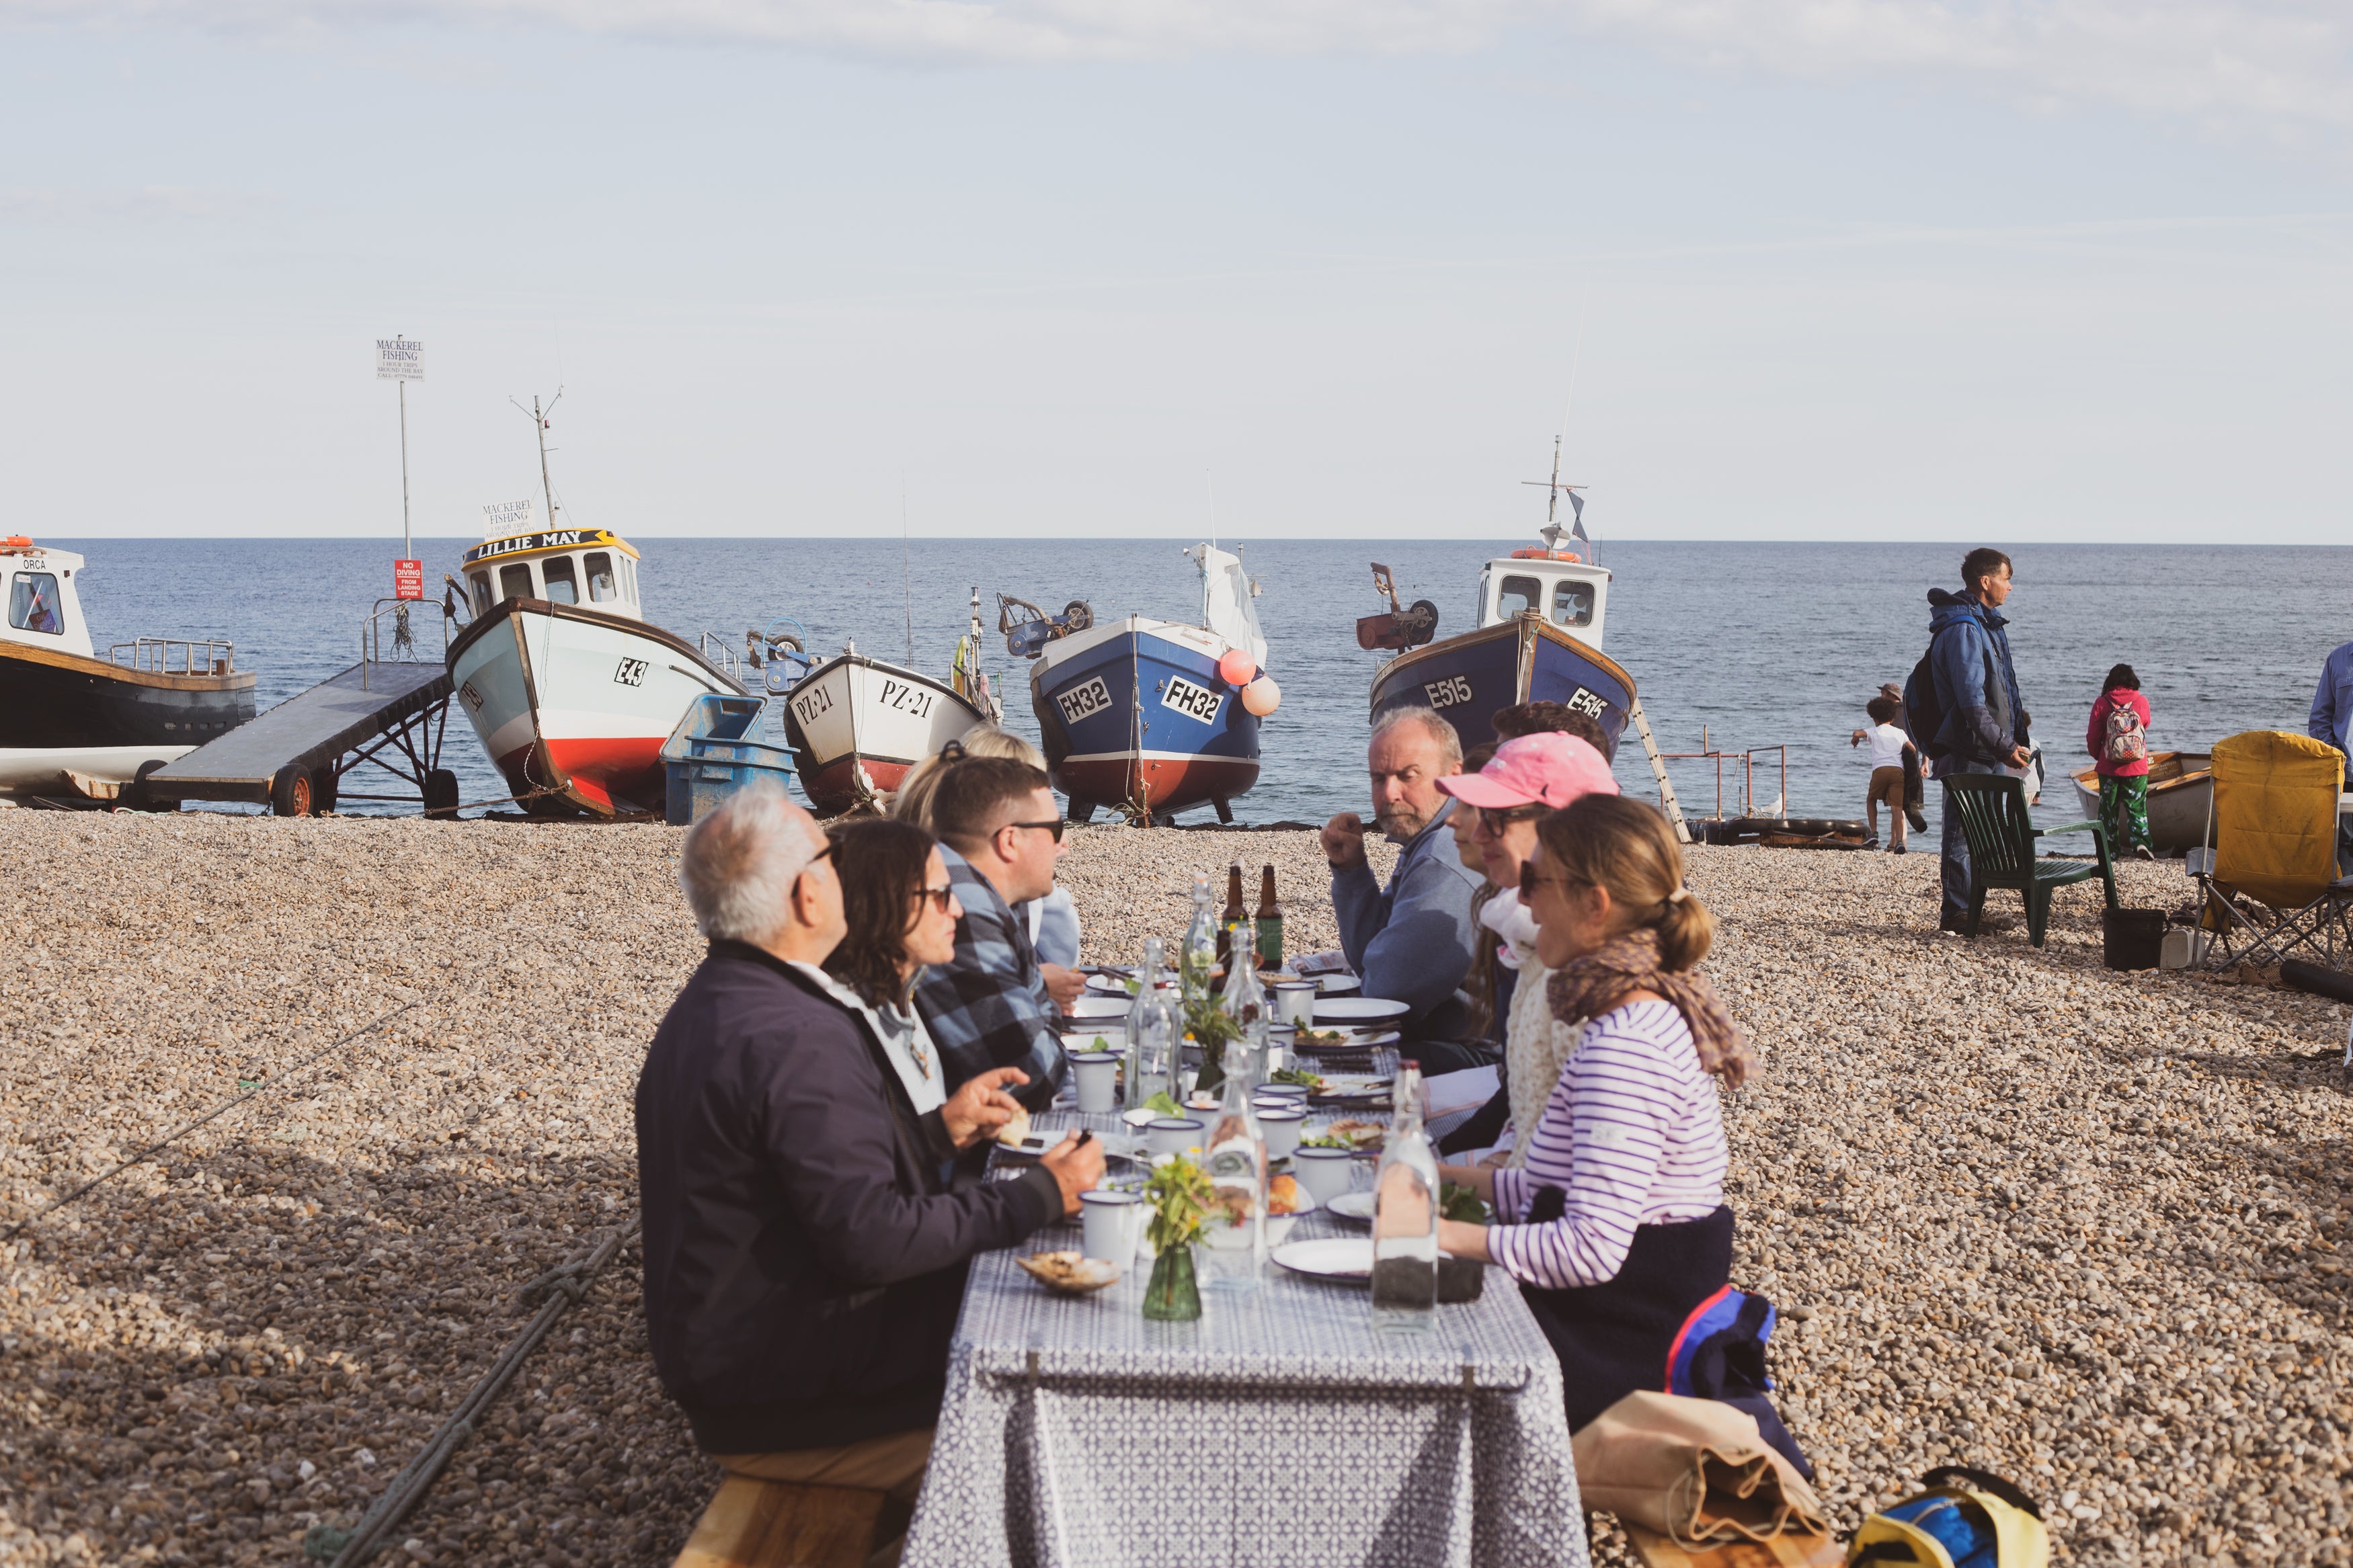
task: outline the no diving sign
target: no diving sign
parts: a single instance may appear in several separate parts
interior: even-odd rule
[[[423,572],[421,560],[396,560],[395,565],[396,598],[403,600],[420,600],[423,596]]]

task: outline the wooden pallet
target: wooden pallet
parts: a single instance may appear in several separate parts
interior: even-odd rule
[[[1846,1557],[1841,1547],[1829,1536],[1781,1535],[1761,1543],[1744,1542],[1691,1552],[1668,1538],[1620,1521],[1637,1557],[1649,1568],[1841,1568]]]
[[[880,1491],[768,1481],[732,1474],[724,1479],[672,1568],[861,1568],[874,1549],[877,1525],[888,1497]]]

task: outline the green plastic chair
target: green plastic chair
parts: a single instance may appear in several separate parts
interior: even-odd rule
[[[1959,813],[1971,865],[1971,893],[1967,920],[1967,934],[1974,939],[1978,933],[1986,893],[1996,887],[2019,889],[2025,903],[2031,944],[2042,947],[2052,898],[2056,888],[2097,878],[2104,883],[2106,909],[2119,908],[2106,826],[2093,820],[2040,830],[2031,825],[2021,779],[2001,774],[1957,773],[1946,777],[1947,808]],[[2037,858],[2034,841],[2042,836],[2091,831],[2097,848],[2097,865]]]

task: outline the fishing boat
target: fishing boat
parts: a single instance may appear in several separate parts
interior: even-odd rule
[[[2147,812],[2152,849],[2179,854],[2210,841],[2212,785],[2210,754],[2163,751],[2150,752],[2147,780]],[[2088,767],[2072,775],[2084,817],[2095,820],[2100,816],[2099,777],[2096,767]]]
[[[553,528],[485,540],[464,553],[460,568],[471,616],[451,642],[446,658],[457,696],[486,752],[526,811],[538,815],[617,816],[659,812],[664,804],[665,769],[659,752],[693,700],[706,694],[751,696],[730,668],[733,658],[645,621],[638,584],[640,552],[616,533],[594,529]]]
[[[1566,546],[1572,539],[1591,548],[1582,523],[1581,488],[1560,483],[1556,440],[1551,504],[1541,547],[1518,549],[1487,561],[1481,571],[1472,628],[1451,637],[1437,639],[1438,608],[1426,600],[1401,606],[1388,567],[1373,564],[1376,590],[1388,597],[1389,611],[1359,620],[1356,636],[1361,648],[1397,653],[1376,670],[1369,689],[1372,721],[1409,707],[1430,707],[1452,723],[1466,749],[1496,740],[1491,716],[1504,708],[1529,701],[1554,700],[1593,717],[1615,746],[1636,704],[1634,678],[1602,651],[1611,573]],[[1556,508],[1563,494],[1569,499],[1574,522],[1566,530],[1557,521]]]
[[[79,602],[76,580],[85,565],[81,555],[39,546],[28,537],[0,538],[0,573],[6,576],[7,616],[0,630],[0,795],[75,797],[140,802],[135,787],[141,776],[251,719],[256,712],[255,673],[235,669],[234,645],[220,640],[137,637],[97,657]]]
[[[1205,542],[1186,552],[1201,574],[1201,618],[1198,626],[1134,615],[1098,625],[1085,603],[1074,600],[1061,616],[1050,617],[1026,602],[1001,595],[999,626],[1014,657],[1029,659],[1032,701],[1053,784],[1068,796],[1071,819],[1083,822],[1103,806],[1139,820],[1161,819],[1207,803],[1223,823],[1232,820],[1231,802],[1252,787],[1260,775],[1259,721],[1279,705],[1280,690],[1261,673],[1268,647],[1252,603],[1257,592],[1237,556]]]
[[[786,680],[771,677],[770,688],[783,698],[785,728],[804,792],[819,814],[837,815],[895,792],[910,769],[976,725],[997,722],[1002,711],[977,661],[981,637],[978,588],[973,588],[971,629],[957,646],[947,681],[936,680],[913,669],[871,658],[846,643],[842,653]]]

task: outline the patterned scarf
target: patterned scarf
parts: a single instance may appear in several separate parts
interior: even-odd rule
[[[1757,1062],[1746,1037],[1734,1025],[1711,984],[1695,972],[1662,969],[1656,932],[1640,927],[1555,970],[1548,980],[1547,999],[1557,1020],[1573,1026],[1610,1011],[1627,993],[1639,990],[1653,991],[1676,1007],[1689,1027],[1703,1071],[1724,1077],[1730,1086],[1740,1087]]]

